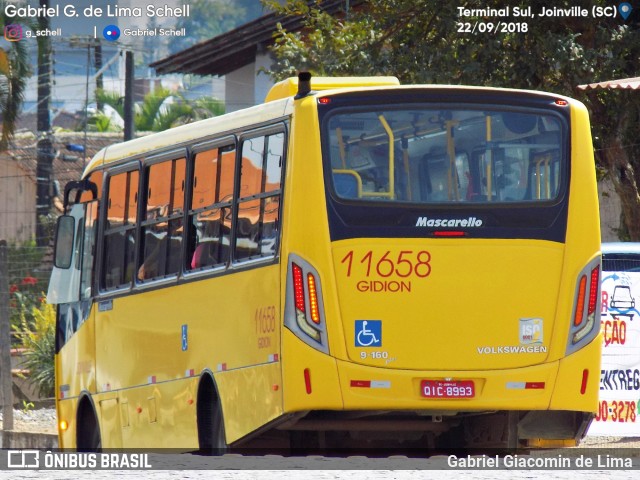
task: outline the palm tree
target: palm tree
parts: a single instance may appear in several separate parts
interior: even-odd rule
[[[27,80],[31,73],[28,61],[28,55],[23,43],[19,41],[13,41],[5,48],[0,48],[0,114],[2,118],[2,132],[0,138],[0,151],[6,149],[9,141],[12,137],[15,130],[17,118],[24,98]],[[0,2],[2,9],[0,16],[0,27],[3,31],[7,25],[17,24],[21,19],[7,17],[4,10],[4,2]],[[23,25],[28,23],[24,20]]]
[[[189,101],[181,95],[177,95],[177,102],[166,104],[160,110],[159,115],[156,116],[153,126],[154,131],[161,131],[170,128],[217,116],[224,114],[225,110],[224,102],[213,97],[201,97],[193,101]]]
[[[136,131],[156,131],[154,128],[154,124],[156,120],[161,114],[166,100],[171,96],[171,92],[165,88],[160,88],[144,96],[142,103],[135,105],[134,120]]]
[[[134,116],[135,127],[136,131],[153,131],[157,132],[188,123],[224,114],[224,103],[212,97],[202,97],[193,101],[189,101],[180,94],[175,94],[166,89],[161,88],[145,96],[142,103],[136,105]],[[124,114],[122,98],[116,93],[101,91],[96,91],[96,97],[102,104],[111,106],[122,118]],[[94,117],[92,123],[100,121],[100,111]]]

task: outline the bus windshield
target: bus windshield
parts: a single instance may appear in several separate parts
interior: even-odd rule
[[[368,107],[336,109],[324,123],[334,192],[336,198],[367,202],[375,201],[406,202],[422,204],[542,202],[554,200],[560,196],[566,153],[562,149],[564,132],[562,119],[554,114],[531,109],[510,110],[421,106],[412,106],[382,109]]]

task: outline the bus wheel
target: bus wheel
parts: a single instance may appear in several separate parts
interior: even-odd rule
[[[199,445],[200,451],[205,454],[214,455],[221,455],[225,453],[228,448],[226,441],[222,409],[211,378],[207,376],[203,378],[199,389],[197,403],[197,422]]]
[[[221,455],[225,453],[228,447],[226,443],[226,439],[222,411],[218,401],[216,402],[213,423],[214,454]]]
[[[89,402],[85,400],[82,403],[78,412],[77,429],[77,443],[76,441],[77,450],[83,452],[97,452],[101,450],[101,437],[100,430],[96,415],[92,407]]]

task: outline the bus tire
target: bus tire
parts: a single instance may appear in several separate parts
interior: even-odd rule
[[[209,375],[204,375],[198,391],[197,404],[197,423],[199,446],[200,452],[209,455],[222,455],[227,451],[228,447],[226,440],[223,415],[220,403],[213,380]]]
[[[81,402],[78,412],[77,419],[76,446],[77,450],[81,452],[98,452],[102,449],[100,428],[94,408],[90,401],[85,398]]]

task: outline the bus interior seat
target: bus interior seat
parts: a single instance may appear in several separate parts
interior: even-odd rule
[[[209,240],[199,243],[194,251],[190,265],[190,269],[196,269],[224,264],[229,257],[230,247],[222,242],[220,238],[213,240]]]
[[[360,198],[362,195],[362,181],[360,175],[354,170],[333,170],[333,178],[335,191],[340,198]]]

